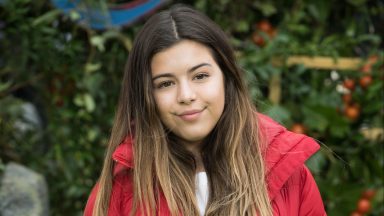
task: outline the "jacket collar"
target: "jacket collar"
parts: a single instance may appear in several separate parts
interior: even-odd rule
[[[277,194],[291,175],[299,168],[303,166],[304,162],[320,148],[318,144],[311,138],[304,135],[298,134],[291,132],[265,115],[258,113],[259,127],[261,131],[262,138],[266,141],[265,159],[267,171],[267,181],[270,199],[272,200]],[[114,171],[114,175],[125,169],[133,169],[133,137],[127,137],[115,150],[112,157],[115,162]]]
[[[121,171],[127,169],[132,169],[133,167],[133,143],[134,139],[132,137],[128,136],[123,141],[115,150],[112,156],[112,158],[115,162],[113,174],[115,175]]]

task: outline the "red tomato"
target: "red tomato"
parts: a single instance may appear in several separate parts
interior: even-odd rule
[[[306,130],[305,126],[303,124],[299,123],[295,123],[295,125],[294,123],[290,129],[290,131],[295,132],[293,133],[305,134]]]
[[[269,22],[268,20],[263,20],[259,22],[258,22],[256,26],[258,30],[268,33],[272,31],[273,29],[273,28]]]
[[[364,65],[363,65],[361,69],[359,70],[363,73],[366,74],[370,74],[371,73],[372,65],[368,63]]]
[[[371,205],[370,200],[362,198],[364,199],[360,199],[357,204],[357,211],[362,214],[364,214],[370,211],[371,207]]]
[[[370,75],[366,75],[362,77],[361,77],[359,81],[360,86],[363,88],[367,88],[372,82],[372,77]]]
[[[255,31],[252,35],[252,41],[257,45],[261,47],[263,47],[266,43],[263,37]]]
[[[355,86],[355,81],[352,79],[345,79],[343,83],[344,87],[352,91],[354,90]]]
[[[363,198],[370,200],[375,196],[376,192],[376,190],[372,189],[366,189],[364,192],[363,190],[362,197]]]
[[[371,64],[375,64],[378,60],[378,55],[373,55],[368,58],[370,59],[368,59]]]
[[[360,212],[355,211],[351,213],[350,216],[362,216],[362,214],[358,213]]]
[[[360,110],[358,106],[356,105],[349,105],[345,108],[344,112],[345,116],[349,119],[353,121],[357,119],[358,118],[360,114]]]

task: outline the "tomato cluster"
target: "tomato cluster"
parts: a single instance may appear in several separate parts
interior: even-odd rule
[[[255,30],[252,35],[252,41],[257,45],[261,47],[265,46],[267,42],[267,41],[272,39],[276,36],[277,32],[276,28],[273,27],[268,20],[263,20],[255,24]]]
[[[342,99],[344,104],[344,108],[343,113],[349,120],[354,121],[358,119],[360,115],[361,110],[359,104],[353,101],[353,96],[352,98],[353,92],[354,92],[357,85],[359,85],[363,91],[364,90],[366,89],[372,84],[373,80],[371,73],[372,65],[373,64],[377,61],[377,56],[372,56],[374,57],[370,57],[368,61],[364,66],[360,68],[361,76],[357,79],[348,78],[344,79],[343,84],[342,82],[343,86],[347,91],[342,95]]]
[[[377,190],[371,189],[366,189],[361,195],[361,196],[356,205],[356,209],[349,215],[352,216],[362,216],[371,211],[371,201],[375,195],[376,191]]]

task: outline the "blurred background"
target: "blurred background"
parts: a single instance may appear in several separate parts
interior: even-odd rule
[[[49,209],[45,215],[81,215],[88,196],[100,173],[105,148],[109,137],[126,59],[130,51],[134,36],[151,14],[158,10],[165,9],[176,3],[186,3],[202,11],[220,25],[228,35],[235,50],[239,65],[244,70],[252,98],[260,111],[267,114],[293,131],[314,137],[322,146],[321,150],[307,162],[316,179],[329,215],[384,215],[383,183],[384,179],[384,88],[383,44],[384,26],[384,2],[380,0],[285,0],[240,0],[236,1],[222,0],[159,1],[149,0],[0,0],[0,177],[5,176],[7,165],[13,162],[24,166],[43,176],[48,185]],[[11,205],[5,195],[0,192],[0,212]],[[6,188],[3,180],[0,191]]]

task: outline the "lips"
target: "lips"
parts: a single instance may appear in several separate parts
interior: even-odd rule
[[[198,110],[199,109],[189,110],[185,111],[179,114],[176,115],[182,119],[182,120],[187,121],[193,121],[199,118],[199,117],[204,110],[206,108],[202,109]]]

